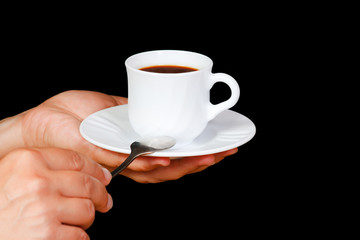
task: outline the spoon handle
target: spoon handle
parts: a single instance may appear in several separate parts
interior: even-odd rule
[[[133,162],[134,159],[135,161],[135,158],[139,156],[139,155],[132,152],[131,152],[127,159],[119,166],[114,170],[111,172],[112,176],[113,177],[114,177],[124,170],[129,164]]]

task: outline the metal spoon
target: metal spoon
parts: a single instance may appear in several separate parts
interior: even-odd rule
[[[154,152],[164,150],[172,147],[176,144],[176,140],[174,138],[166,136],[158,136],[160,137],[149,138],[145,138],[138,141],[133,142],[130,146],[131,150],[131,152],[128,158],[118,167],[113,171],[111,173],[113,178],[117,175],[127,167],[136,158],[143,155],[154,153]]]

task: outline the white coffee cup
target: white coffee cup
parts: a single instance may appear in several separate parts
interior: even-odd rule
[[[182,146],[191,143],[206,127],[208,122],[221,112],[234,106],[238,101],[240,94],[240,89],[238,84],[235,79],[228,75],[223,73],[212,74],[211,70],[213,63],[211,59],[204,55],[197,53],[185,51],[169,50],[160,50],[140,53],[129,57],[125,62],[128,78],[128,111],[130,123],[134,130],[142,137],[169,136],[174,137],[177,142],[176,146]],[[231,88],[231,97],[227,100],[215,105],[211,104],[210,99],[210,90],[216,82],[224,82]],[[198,69],[197,71],[182,73],[157,73],[140,70],[142,68],[158,65],[168,65],[185,66]]]

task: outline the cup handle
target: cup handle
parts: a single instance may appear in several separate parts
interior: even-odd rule
[[[219,113],[232,107],[236,104],[240,96],[240,88],[237,82],[234,78],[227,74],[221,73],[215,73],[210,76],[210,90],[216,82],[223,82],[229,86],[231,90],[231,95],[229,99],[225,101],[218,104],[214,105],[209,102],[208,113],[208,119],[209,121],[216,117]]]

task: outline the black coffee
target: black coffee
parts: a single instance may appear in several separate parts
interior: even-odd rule
[[[184,66],[168,65],[157,65],[155,66],[151,66],[138,69],[141,70],[149,72],[162,73],[182,73],[195,71],[199,70],[194,68]]]

